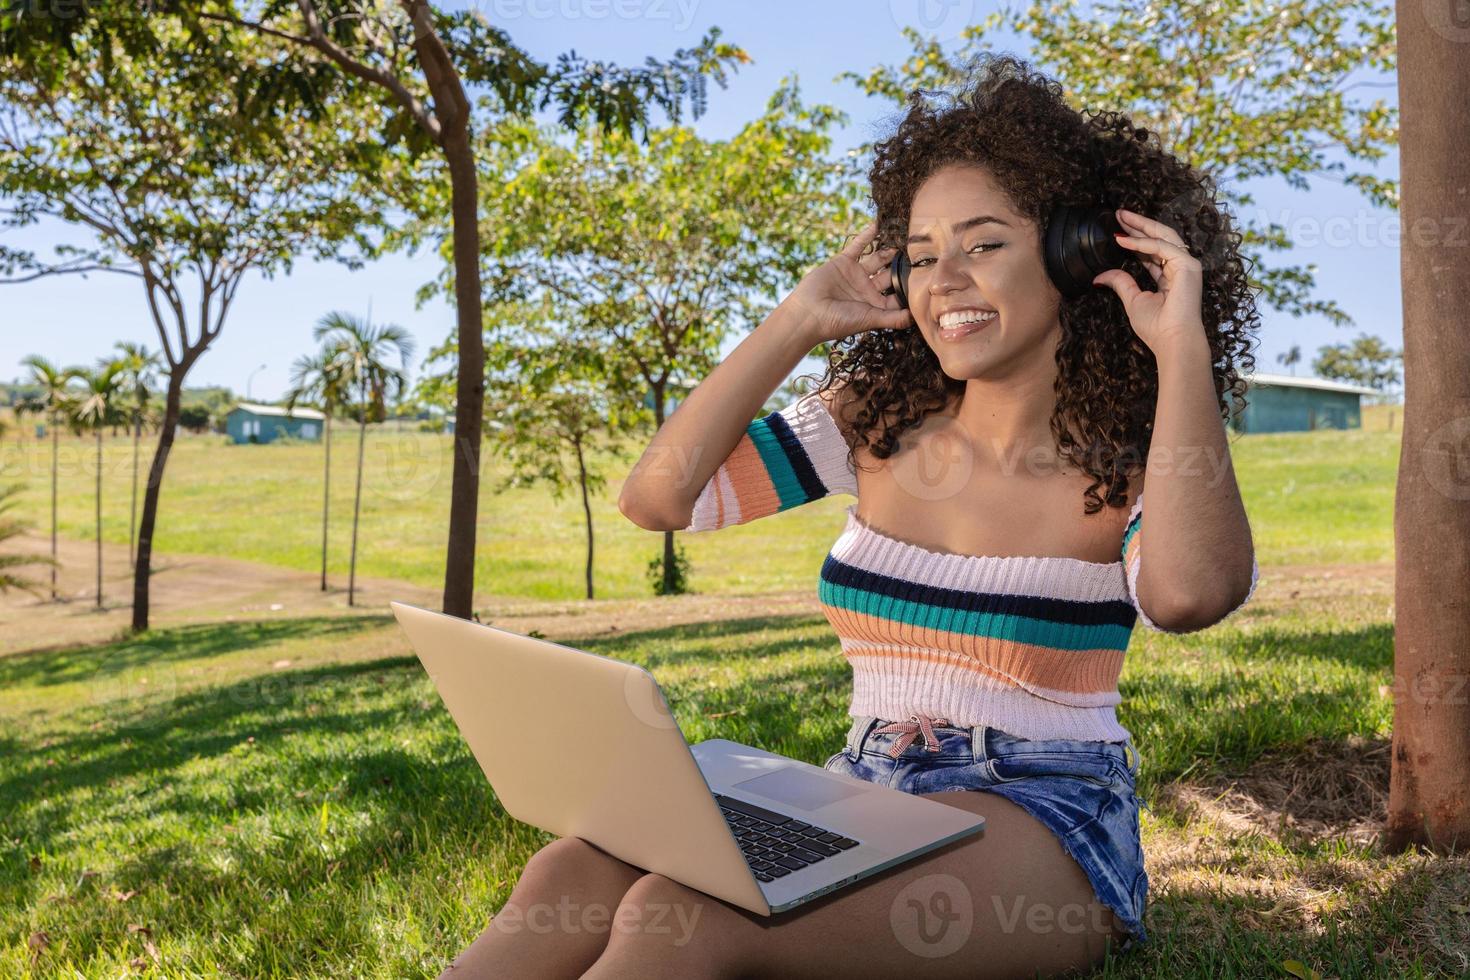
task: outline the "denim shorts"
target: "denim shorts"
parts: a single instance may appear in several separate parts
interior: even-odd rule
[[[1120,742],[1062,739],[1028,740],[985,725],[960,727],[916,715],[901,723],[867,716],[854,718],[844,749],[829,757],[823,768],[914,794],[967,790],[996,793],[1019,805],[1057,835],[1065,851],[1081,865],[1099,899],[1131,933],[1121,948],[1125,951],[1147,940],[1143,921],[1149,882],[1141,845],[1136,777],[1140,760],[1130,738]]]

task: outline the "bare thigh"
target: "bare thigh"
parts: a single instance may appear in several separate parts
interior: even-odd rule
[[[986,816],[985,831],[785,913],[766,918],[708,897],[656,873],[643,876],[623,900],[648,910],[673,904],[672,931],[616,933],[587,977],[627,976],[680,963],[721,976],[828,977],[834,975],[888,977],[915,970],[924,977],[1034,977],[1094,965],[1104,956],[1109,938],[1119,945],[1127,933],[1096,896],[1086,874],[1047,827],[1010,800],[985,791],[952,791],[920,795]]]

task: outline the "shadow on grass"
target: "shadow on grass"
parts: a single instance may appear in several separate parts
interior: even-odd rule
[[[415,658],[410,655],[273,672],[159,698],[84,706],[54,719],[45,746],[5,737],[0,743],[0,812],[9,813],[7,833],[21,842],[0,861],[0,888],[29,907],[36,901],[24,855],[44,853],[66,861],[83,826],[100,822],[130,829],[114,831],[116,886],[193,898],[168,905],[169,929],[206,934],[228,915],[252,923],[269,915],[270,896],[289,890],[295,901],[329,907],[370,890],[374,879],[443,875],[443,862],[484,861],[518,868],[547,836],[506,815]],[[816,763],[839,748],[852,675],[822,617],[798,614],[693,624],[568,641],[568,645],[642,665],[668,677],[663,686],[687,739],[728,738]],[[1163,724],[1188,735],[1176,750],[1185,758],[1202,753],[1246,761],[1265,745],[1288,743],[1300,733],[1329,734],[1362,709],[1353,690],[1306,690],[1284,699],[1268,675],[1273,658],[1369,670],[1387,669],[1389,634],[1377,628],[1335,633],[1252,632],[1231,645],[1230,657],[1258,673],[1192,680],[1171,653],[1155,653],[1131,682]],[[74,673],[150,665],[149,649],[166,659],[207,658],[258,644],[316,635],[333,644],[390,621],[389,617],[323,618],[180,627],[150,646],[119,643],[62,651],[59,667],[32,652],[0,661],[12,683],[54,683],[55,670]],[[275,928],[270,951],[241,952],[244,973],[285,962],[294,973],[327,972],[338,957],[381,941],[371,916],[333,914],[330,940]],[[77,957],[92,956],[105,939],[84,931],[67,937]],[[318,809],[332,819],[360,818],[344,832],[316,833]],[[263,830],[237,836],[230,827],[259,818]]]
[[[360,615],[311,617],[193,624],[156,629],[137,637],[124,637],[100,644],[37,648],[0,656],[0,686],[13,687],[25,685],[46,686],[92,679],[102,674],[191,659],[203,659],[310,636],[333,642],[367,629],[383,627],[393,621],[391,616]]]

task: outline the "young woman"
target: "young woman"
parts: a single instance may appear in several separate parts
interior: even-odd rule
[[[781,915],[765,919],[626,864],[578,838],[560,838],[532,857],[502,912],[445,975],[604,977],[1032,976],[1097,964],[1111,942],[1140,942],[1148,884],[1138,830],[1137,753],[1115,714],[1124,651],[1137,618],[1153,631],[1188,632],[1214,624],[1250,599],[1258,570],[1226,440],[1227,390],[1239,400],[1257,316],[1234,234],[1207,181],[1118,113],[1077,114],[1053,82],[1007,56],[976,60],[971,81],[950,106],[936,107],[916,93],[894,136],[878,145],[870,176],[878,220],[804,280],[692,393],[655,436],[621,492],[621,511],[643,528],[700,531],[746,522],[840,491],[858,498],[821,572],[819,596],[855,674],[847,744],[825,766],[985,815],[986,831]],[[1044,262],[1043,233],[1053,205],[1115,205],[1125,259],[1073,299],[1060,293]],[[834,346],[819,388],[765,419],[748,422],[800,360],[823,340]],[[910,259],[906,310],[892,293],[888,260],[902,247]],[[547,928],[526,928],[539,908]]]

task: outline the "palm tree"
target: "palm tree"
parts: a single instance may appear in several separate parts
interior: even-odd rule
[[[320,405],[324,415],[324,436],[325,450],[322,524],[321,591],[327,591],[328,527],[330,492],[330,461],[331,425],[334,412],[351,396],[341,374],[341,365],[337,357],[337,350],[325,343],[320,351],[312,355],[302,355],[293,363],[290,389],[287,394],[287,411],[293,411],[298,401],[310,401]]]
[[[1301,361],[1302,357],[1300,345],[1295,345],[1287,351],[1277,355],[1278,362],[1288,367],[1294,376],[1294,366]]]
[[[35,411],[47,417],[52,439],[51,474],[51,566],[50,597],[53,602],[57,599],[57,574],[58,560],[57,533],[58,439],[60,422],[69,413],[74,395],[72,383],[82,372],[77,367],[60,368],[40,355],[30,355],[22,360],[22,365],[30,369],[30,383],[41,389],[31,400]]]
[[[152,387],[157,379],[156,372],[164,367],[159,355],[142,344],[120,341],[114,345],[119,354],[116,359],[121,367],[120,380],[121,394],[131,402],[130,419],[133,437],[132,458],[132,482],[129,529],[129,566],[135,568],[135,542],[138,474],[141,432],[145,420],[149,413],[149,403],[153,394]]]
[[[81,376],[87,388],[71,414],[78,429],[90,429],[95,433],[96,471],[95,504],[96,538],[96,605],[99,611],[103,608],[102,484],[103,464],[103,429],[109,425],[115,425],[123,415],[119,403],[125,367],[120,361],[105,361],[100,363],[97,369]]]
[[[386,416],[386,403],[391,391],[395,397],[402,394],[407,382],[407,366],[414,347],[413,340],[403,327],[391,324],[377,326],[346,313],[332,312],[323,317],[315,328],[314,337],[330,351],[330,358],[345,390],[355,397],[355,407],[359,414],[359,437],[350,564],[348,606],[353,605],[355,592],[355,570],[364,456],[365,431],[368,420],[380,421]],[[402,370],[390,366],[388,361],[396,350]]]

